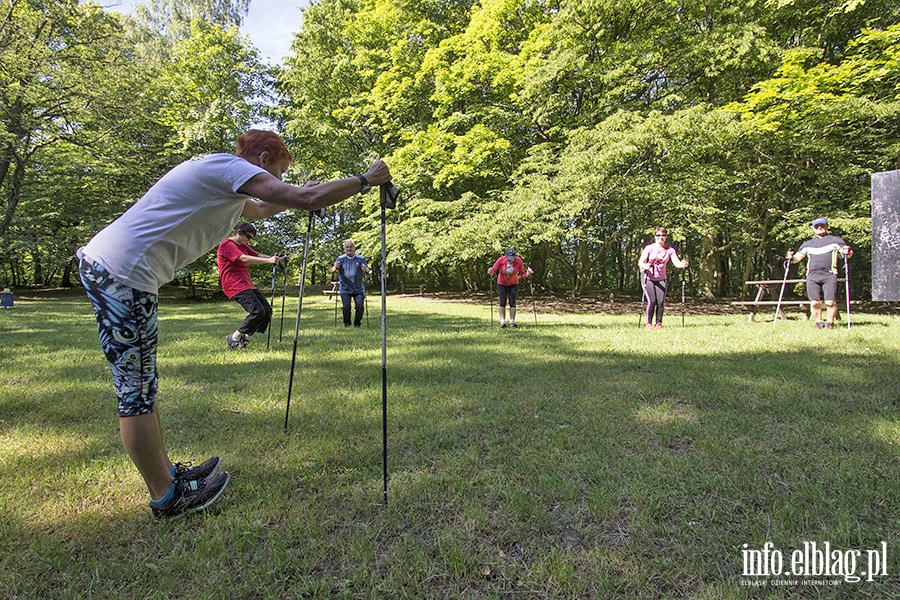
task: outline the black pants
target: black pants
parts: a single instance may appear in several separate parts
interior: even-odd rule
[[[349,326],[351,323],[351,298],[354,302],[355,306],[355,318],[352,323],[358,327],[361,323],[364,312],[364,304],[365,294],[361,292],[355,294],[342,292],[341,295],[344,326]]]
[[[247,317],[243,320],[238,329],[240,333],[248,335],[265,332],[271,320],[272,314],[272,309],[265,297],[259,290],[254,288],[242,291],[233,297],[232,299],[240,304],[248,313]]]

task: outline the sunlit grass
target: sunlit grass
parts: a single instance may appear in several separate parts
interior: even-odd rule
[[[335,326],[332,302],[314,295],[304,299],[287,434],[283,433],[297,299],[288,303],[282,342],[277,312],[269,351],[261,334],[245,352],[227,352],[223,339],[244,316],[236,303],[162,300],[159,407],[169,452],[174,460],[199,460],[218,453],[233,476],[232,486],[211,510],[175,523],[151,524],[146,510],[147,490],[120,446],[109,372],[99,349],[93,317],[86,301],[17,299],[16,309],[0,312],[0,535],[3,547],[0,596],[55,598],[503,598],[742,598],[753,593],[741,587],[741,545],[795,548],[805,540],[830,541],[833,547],[871,549],[885,539],[897,553],[900,450],[900,325],[890,316],[855,314],[852,330],[817,331],[804,321],[746,323],[744,315],[674,317],[663,331],[646,332],[635,315],[553,314],[520,310],[517,330],[490,327],[490,305],[392,296],[388,302],[389,505],[382,505],[380,301],[370,297],[368,322],[358,329]],[[871,583],[765,590],[767,597],[896,597],[899,583],[891,576]]]

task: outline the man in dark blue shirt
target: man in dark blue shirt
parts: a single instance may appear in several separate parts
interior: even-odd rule
[[[339,284],[339,291],[342,301],[344,327],[349,327],[351,323],[351,298],[355,303],[355,316],[353,323],[355,327],[360,327],[364,310],[365,289],[362,275],[372,273],[365,258],[357,254],[355,245],[352,240],[346,240],[343,245],[345,253],[336,259],[331,271],[338,273]]]
[[[828,219],[819,217],[815,219],[812,224],[815,237],[803,243],[796,253],[789,251],[786,257],[794,263],[800,262],[803,258],[808,256],[806,289],[811,304],[811,315],[816,324],[816,328],[832,329],[838,308],[836,301],[838,256],[843,255],[847,258],[853,255],[853,251],[841,237],[828,234]],[[821,303],[823,299],[827,308],[827,322],[823,323]]]

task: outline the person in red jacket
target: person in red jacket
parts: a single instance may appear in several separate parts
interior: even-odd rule
[[[506,318],[506,305],[508,299],[510,308],[509,312],[510,316],[509,323],[510,327],[517,327],[515,321],[516,305],[519,277],[526,278],[534,274],[530,267],[526,270],[522,259],[516,256],[514,248],[507,248],[503,256],[499,257],[492,267],[488,271],[489,277],[498,274],[497,284],[499,295],[499,305],[500,327],[504,329],[507,325]]]
[[[226,336],[226,342],[229,349],[245,348],[249,344],[250,336],[258,332],[265,332],[271,320],[272,309],[265,297],[254,284],[249,273],[249,265],[254,264],[276,264],[287,260],[289,256],[271,256],[258,253],[247,244],[258,233],[252,223],[240,222],[234,228],[234,234],[221,242],[217,250],[217,263],[221,286],[226,296],[238,303],[249,313],[235,332]]]

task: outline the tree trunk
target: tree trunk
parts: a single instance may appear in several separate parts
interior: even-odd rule
[[[590,249],[586,239],[580,239],[577,248],[575,287],[574,292],[578,294],[582,293],[589,283],[591,276]]]
[[[719,275],[718,270],[718,251],[715,241],[711,235],[705,235],[701,238],[699,255],[700,261],[698,272],[698,294],[706,298],[711,299],[715,297],[716,280]]]

